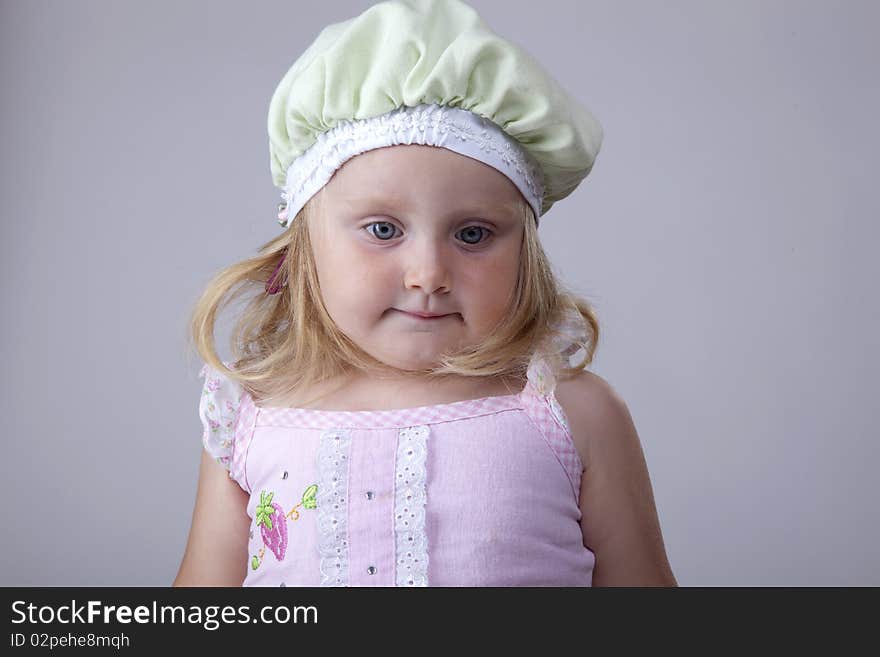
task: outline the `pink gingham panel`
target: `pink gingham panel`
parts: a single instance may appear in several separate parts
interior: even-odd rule
[[[568,422],[552,391],[545,394],[533,387],[530,382],[521,395],[524,410],[534,422],[566,472],[572,487],[575,499],[578,503],[583,466],[568,426]]]
[[[230,470],[230,475],[246,492],[251,493],[251,487],[247,479],[246,466],[247,455],[253,436],[259,411],[248,391],[243,391],[240,406],[238,420],[236,426]]]
[[[258,407],[257,426],[271,426],[294,427],[312,429],[375,429],[398,428],[420,425],[428,425],[480,416],[523,407],[518,394],[498,396],[411,408],[373,411],[340,411],[313,409],[267,407]]]

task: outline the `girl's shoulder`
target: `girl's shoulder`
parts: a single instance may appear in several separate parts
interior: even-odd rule
[[[573,439],[582,451],[587,468],[583,476],[579,503],[582,515],[584,544],[589,546],[598,563],[605,564],[593,579],[593,586],[640,585],[677,586],[667,559],[643,447],[627,405],[619,393],[603,378],[593,373],[585,371],[559,385],[560,403],[565,405],[571,421]]]
[[[610,384],[602,377],[589,370],[582,370],[576,374],[564,378],[560,377],[556,383],[554,394],[569,423],[572,440],[584,465],[589,464],[589,440],[593,432],[595,417],[608,414],[608,405],[618,396]]]

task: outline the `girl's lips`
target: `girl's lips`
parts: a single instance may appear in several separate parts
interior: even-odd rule
[[[452,314],[448,314],[433,316],[424,316],[397,309],[394,309],[399,312],[410,317],[420,320],[426,321],[443,319],[452,316]]]

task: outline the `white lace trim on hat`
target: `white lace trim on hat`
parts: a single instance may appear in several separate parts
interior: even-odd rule
[[[369,150],[400,144],[417,144],[439,146],[486,163],[506,175],[517,187],[534,211],[536,220],[540,217],[544,190],[543,172],[530,154],[494,122],[468,110],[433,104],[421,104],[413,107],[402,106],[385,114],[365,119],[341,121],[331,129],[317,135],[316,142],[292,162],[287,172],[285,190],[281,195],[286,205],[278,216],[280,225],[286,227],[307,202],[329,181],[335,171],[351,158]]]

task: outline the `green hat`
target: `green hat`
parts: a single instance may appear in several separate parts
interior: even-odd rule
[[[273,94],[269,109],[270,166],[274,184],[283,191],[279,221],[283,227],[348,159],[373,148],[414,143],[441,146],[485,162],[511,178],[539,218],[557,201],[568,196],[590,172],[602,142],[603,130],[592,114],[574,99],[524,50],[492,32],[473,8],[459,0],[391,0],[375,4],[356,17],[325,27],[285,74]]]

